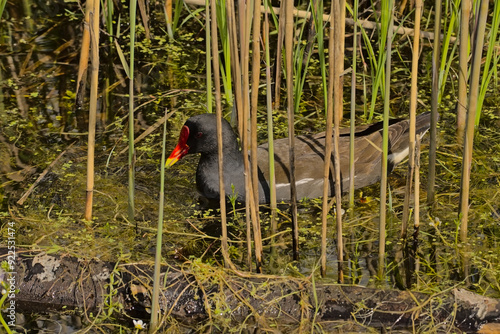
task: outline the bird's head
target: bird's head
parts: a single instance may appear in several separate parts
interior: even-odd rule
[[[166,167],[169,168],[187,154],[198,153],[216,154],[217,150],[217,120],[215,114],[203,114],[189,118],[182,127],[177,145],[172,152],[166,162]],[[223,133],[223,142],[225,143],[231,140],[235,141],[235,135],[228,122],[222,119]],[[227,136],[231,137],[226,139]]]

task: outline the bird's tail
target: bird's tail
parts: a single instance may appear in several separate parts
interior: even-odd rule
[[[426,112],[416,116],[416,133],[420,135],[421,139],[429,129],[430,128],[431,118],[431,114],[430,112]]]
[[[393,131],[395,135],[394,140],[390,145],[390,152],[388,157],[389,167],[389,171],[393,171],[391,170],[404,159],[408,156],[409,150],[409,121],[408,119],[404,121],[399,123],[401,128],[394,127]],[[427,112],[421,114],[416,117],[416,134],[419,135],[420,139],[426,134],[430,127],[431,119],[431,112]]]

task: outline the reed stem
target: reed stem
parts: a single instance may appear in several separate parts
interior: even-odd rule
[[[321,256],[320,260],[321,264],[321,273],[322,277],[326,277],[326,267],[327,237],[328,215],[330,207],[329,201],[330,167],[332,155],[332,141],[334,113],[334,84],[336,80],[335,75],[335,53],[334,49],[335,37],[335,19],[334,15],[331,15],[329,23],[329,58],[328,56],[329,65],[328,86],[326,118],[325,147],[323,178],[323,198],[322,211]],[[332,0],[331,5],[331,14],[335,13],[337,0]]]
[[[292,223],[292,243],[293,259],[297,261],[299,256],[298,249],[298,232],[297,209],[297,194],[295,174],[295,145],[294,116],[294,89],[293,80],[294,76],[293,71],[293,33],[287,33],[285,37],[285,47],[287,99],[288,130],[289,150],[290,181],[291,197],[291,208],[290,206]],[[292,32],[294,28],[293,23],[293,1],[286,1],[285,8],[285,32]]]
[[[341,183],[339,147],[339,141],[340,123],[343,113],[343,87],[344,55],[344,41],[345,19],[345,0],[333,0],[334,6],[334,36],[332,36],[334,40],[334,92],[334,122],[333,145],[333,159],[335,175],[336,222],[337,232],[338,277],[338,282],[343,284],[344,280],[343,265],[344,260],[343,253],[343,236],[342,215],[341,198],[342,194]]]
[[[458,143],[463,143],[464,137],[463,138],[466,125],[467,88],[468,76],[469,46],[469,21],[471,10],[471,4],[472,0],[463,0],[461,3],[460,36],[459,57],[459,63],[458,76],[459,82],[458,89],[457,116],[457,139]]]
[[[129,140],[129,151],[128,162],[129,166],[128,173],[128,217],[130,222],[134,222],[135,210],[135,159],[134,136],[134,66],[135,44],[136,13],[136,0],[132,0],[130,3],[130,49],[129,72],[129,130],[128,134]]]
[[[352,61],[351,65],[352,69],[351,78],[351,95],[350,116],[350,120],[349,163],[349,211],[352,218],[354,214],[354,173],[355,169],[354,162],[354,152],[355,148],[354,144],[355,134],[355,123],[356,101],[356,84],[357,62],[357,49],[358,45],[357,34],[357,30],[358,8],[359,0],[354,0],[353,9],[353,18],[355,23],[353,27],[353,46]]]
[[[464,244],[467,240],[469,203],[470,180],[474,134],[474,127],[477,110],[477,103],[479,91],[479,78],[481,70],[482,53],[484,42],[484,37],[488,12],[489,0],[481,0],[480,2],[474,34],[474,42],[472,52],[472,62],[467,121],[464,144],[464,150],[462,166],[461,188],[460,199],[460,208],[459,215],[461,223],[460,226],[460,239]]]
[[[272,90],[271,75],[271,67],[269,39],[269,14],[265,14],[264,27],[264,44],[265,50],[266,72],[266,92],[267,122],[269,155],[269,179],[270,195],[271,223],[270,221],[271,229],[271,245],[274,245],[275,241],[273,236],[277,233],[277,207],[276,192],[275,169],[274,151],[273,120]],[[268,4],[268,0],[264,0],[264,5],[267,9]],[[275,252],[275,247],[272,247],[272,252]]]
[[[251,163],[251,167],[253,187],[253,194],[255,203],[259,203],[259,189],[257,149],[257,129],[258,107],[259,80],[260,78],[260,27],[261,16],[260,9],[260,1],[258,0],[251,1],[254,6],[252,28],[253,39],[252,42],[252,61],[251,106],[250,118],[251,120],[251,154],[252,158]]]
[[[100,5],[100,1],[96,0],[91,0],[87,4],[91,9],[89,16],[90,37],[91,55],[91,88],[90,95],[89,118],[89,123],[87,163],[87,181],[85,219],[89,221],[92,220],[93,192],[94,190],[94,180],[95,140],[96,126],[97,104],[98,96],[99,52],[99,39]]]
[[[442,4],[441,0],[435,0],[435,22],[434,33],[436,37],[433,43],[432,68],[432,82],[431,105],[431,117],[430,134],[429,155],[427,193],[427,205],[432,206],[435,200],[436,167],[437,135],[437,125],[439,110],[438,111],[439,102],[439,76],[440,60],[441,40],[440,35],[441,29],[440,25],[441,19],[441,8]]]
[[[158,220],[156,241],[155,260],[153,282],[153,289],[151,307],[151,316],[149,329],[149,333],[155,333],[158,327],[159,311],[159,302],[160,288],[162,281],[160,280],[161,266],[161,253],[163,246],[162,238],[163,234],[163,224],[164,202],[165,166],[166,154],[166,136],[167,130],[166,126],[167,122],[165,121],[163,125],[162,152],[160,170],[160,180],[159,199]],[[167,110],[165,110],[165,117],[167,117]]]
[[[410,208],[410,202],[413,186],[413,178],[416,178],[415,161],[416,122],[416,115],[418,91],[418,70],[420,46],[420,24],[423,4],[421,0],[416,0],[415,9],[415,31],[412,54],[412,59],[410,103],[409,134],[409,158],[407,175],[405,193],[403,213],[402,221],[401,238],[406,240]],[[415,193],[418,191],[415,188]]]
[[[219,61],[218,36],[216,14],[216,0],[211,0],[210,5],[211,42],[212,53],[213,77],[215,92],[215,101],[217,121],[218,162],[219,161],[218,171],[219,175],[220,211],[221,219],[221,251],[224,258],[224,263],[225,267],[230,267],[235,269],[234,265],[231,260],[229,254],[227,227],[226,191],[225,191],[223,167],[223,151],[222,128],[222,110],[221,99],[220,78],[219,69],[220,65]]]
[[[387,163],[388,153],[388,132],[389,120],[390,98],[391,57],[392,47],[393,25],[394,9],[393,0],[382,0],[382,13],[386,12],[387,18],[389,21],[388,26],[386,47],[385,80],[384,112],[383,121],[383,142],[381,168],[380,203],[379,237],[379,252],[378,275],[380,280],[382,281],[385,267],[385,254],[386,232],[386,219],[387,181],[388,161]]]

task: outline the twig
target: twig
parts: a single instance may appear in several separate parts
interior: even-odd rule
[[[40,175],[37,179],[31,186],[23,195],[17,202],[18,205],[23,205],[24,202],[29,196],[33,191],[36,186],[38,185],[48,172],[63,155],[73,146],[74,142],[68,147],[68,148],[59,154],[52,162]]]
[[[156,121],[156,123],[151,126],[147,129],[139,136],[134,140],[134,144],[136,144],[147,136],[154,131],[161,125],[169,118],[170,118],[175,111],[172,111]],[[127,151],[128,151],[128,147],[118,153],[119,156]]]

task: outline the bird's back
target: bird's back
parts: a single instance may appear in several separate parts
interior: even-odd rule
[[[311,198],[322,197],[324,166],[325,132],[309,136],[299,136],[295,138],[295,176],[297,188],[298,199],[306,197]],[[380,180],[382,151],[382,122],[369,125],[357,127],[355,133],[355,152],[354,156],[355,176],[354,184],[356,189],[370,185]],[[289,138],[274,140],[274,150],[277,200],[290,200]],[[389,172],[408,155],[409,138],[408,138],[409,120],[391,120],[389,130],[389,151],[388,166]],[[349,128],[343,128],[339,134],[339,145],[340,167],[342,183],[342,192],[347,191],[349,182]],[[267,143],[259,146],[258,151],[258,161],[261,187],[260,188],[260,202],[269,202],[269,187],[266,182],[269,178],[269,148]],[[430,124],[430,113],[425,113],[417,116],[416,127],[416,133],[423,137]],[[333,160],[330,166],[330,195],[333,195],[333,172]]]

